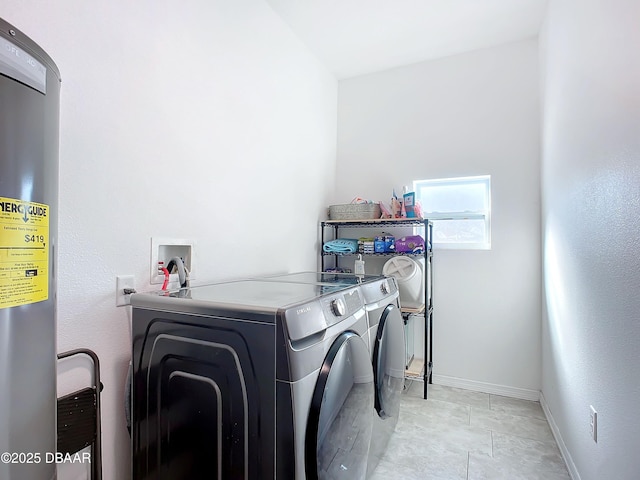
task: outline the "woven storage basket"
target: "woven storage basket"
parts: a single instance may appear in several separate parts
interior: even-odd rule
[[[375,203],[365,203],[361,204],[351,204],[331,205],[329,208],[329,219],[334,220],[367,220],[380,218],[381,214],[381,210],[379,204]]]

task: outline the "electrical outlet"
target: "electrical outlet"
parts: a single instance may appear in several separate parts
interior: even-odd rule
[[[134,289],[134,275],[121,275],[116,277],[116,306],[125,306],[130,304],[130,293],[125,293],[125,289],[130,290]]]
[[[597,444],[597,412],[593,406],[590,406],[590,427],[591,435],[595,443],[596,441]]]

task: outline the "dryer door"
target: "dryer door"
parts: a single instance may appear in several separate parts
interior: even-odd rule
[[[355,480],[364,479],[366,475],[372,428],[374,399],[373,390],[373,372],[366,343],[354,332],[344,332],[333,343],[322,365],[313,395],[308,420],[305,444],[305,464],[307,480],[324,479],[342,479]]]
[[[404,384],[404,372],[405,350],[404,325],[400,310],[393,304],[389,304],[383,311],[378,326],[376,338],[373,347],[373,362],[375,381],[375,405],[376,411],[381,418],[393,417],[398,419],[400,404],[400,398]]]

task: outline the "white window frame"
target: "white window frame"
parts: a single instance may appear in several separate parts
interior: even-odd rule
[[[422,213],[423,217],[433,221],[434,227],[434,231],[437,227],[437,223],[450,220],[474,220],[483,219],[485,223],[485,242],[474,242],[445,243],[437,242],[434,234],[433,244],[434,248],[441,249],[466,249],[491,250],[491,175],[483,175],[481,176],[457,177],[452,178],[421,180],[417,180],[413,182],[413,191],[416,192],[416,200],[420,200],[419,193],[422,188],[436,185],[440,186],[444,185],[449,186],[461,185],[480,184],[485,186],[485,197],[484,202],[486,206],[486,210],[458,212],[460,211],[434,212],[426,212],[422,203]]]

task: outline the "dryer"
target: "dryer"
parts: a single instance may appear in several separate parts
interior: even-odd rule
[[[399,291],[395,278],[373,275],[359,275],[336,273],[310,272],[299,272],[270,277],[264,280],[295,282],[315,284],[329,288],[338,285],[358,285],[362,293],[367,315],[367,325],[369,346],[375,381],[375,411],[372,438],[368,463],[368,476],[371,476],[386,448],[398,421],[401,395],[404,387],[405,361],[406,357],[404,324],[399,303]]]
[[[398,287],[394,277],[374,279],[362,284],[361,288],[367,313],[370,349],[375,381],[375,410],[374,421],[367,476],[371,476],[385,451],[396,426],[399,417],[401,396],[404,389],[406,349],[405,329],[400,307]]]
[[[373,423],[374,377],[367,345],[367,319],[362,295],[357,287],[316,285],[254,280],[244,280],[182,289],[163,294],[133,294],[131,300],[133,311],[133,340],[132,437],[133,479],[279,479],[364,479],[366,474]]]

